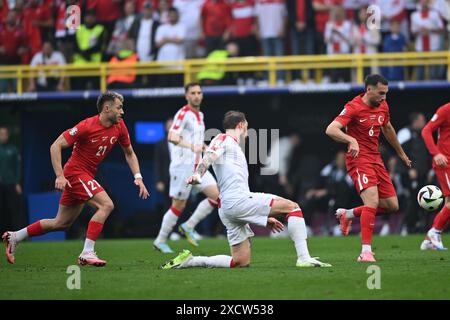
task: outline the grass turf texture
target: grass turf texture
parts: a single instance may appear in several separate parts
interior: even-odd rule
[[[369,290],[366,285],[369,274],[365,272],[370,264],[355,262],[360,250],[359,237],[352,236],[347,238],[317,237],[309,239],[309,246],[312,256],[319,256],[322,260],[333,264],[333,268],[319,268],[303,269],[295,267],[296,257],[292,242],[288,239],[255,238],[253,243],[252,267],[237,269],[208,269],[200,268],[169,270],[157,269],[161,264],[176,255],[165,255],[154,250],[150,240],[99,240],[96,246],[99,256],[109,262],[105,268],[81,267],[81,290],[67,290],[66,283],[69,276],[66,272],[68,266],[74,264],[82,246],[82,241],[50,242],[27,242],[20,245],[16,254],[16,265],[7,265],[3,250],[0,265],[0,299],[212,299],[450,299],[449,273],[450,253],[446,251],[419,251],[422,236],[391,236],[374,239],[377,264],[381,269],[381,290]],[[227,243],[225,239],[210,239],[201,241],[199,248],[193,248],[184,240],[169,243],[176,252],[188,247],[195,255],[229,254]],[[443,236],[444,243],[450,244],[450,236]]]

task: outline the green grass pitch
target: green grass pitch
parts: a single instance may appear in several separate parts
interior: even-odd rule
[[[371,275],[366,272],[369,265],[355,262],[360,250],[359,237],[353,236],[347,238],[315,237],[308,240],[311,254],[333,264],[332,268],[299,269],[295,267],[295,252],[292,242],[288,239],[254,238],[251,268],[236,269],[194,269],[160,270],[159,266],[174,255],[163,255],[153,249],[151,240],[101,240],[97,242],[96,249],[100,257],[109,261],[105,268],[81,267],[81,290],[68,290],[66,283],[70,274],[66,273],[68,266],[74,264],[82,246],[82,241],[50,242],[27,242],[20,245],[16,254],[16,265],[8,265],[3,253],[0,262],[0,299],[215,299],[355,299],[450,299],[450,253],[446,251],[420,251],[419,246],[423,236],[391,236],[374,238],[374,249],[381,272],[381,289],[368,290],[367,281]],[[228,254],[229,250],[226,239],[208,239],[201,241],[199,248],[193,248],[184,240],[169,242],[176,251],[187,248],[197,255]],[[450,244],[450,236],[443,236],[444,243]]]

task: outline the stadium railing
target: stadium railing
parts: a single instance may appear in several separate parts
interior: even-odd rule
[[[17,79],[17,94],[22,94],[26,85],[25,80],[43,75],[50,76],[62,76],[66,78],[79,77],[99,77],[101,92],[107,89],[107,77],[113,74],[129,74],[130,70],[138,75],[183,74],[185,84],[196,80],[196,75],[207,65],[213,64],[227,72],[267,72],[269,86],[275,86],[277,82],[277,71],[281,70],[288,71],[298,70],[302,71],[315,70],[315,78],[318,83],[322,77],[324,70],[343,68],[354,70],[355,82],[362,85],[364,78],[364,68],[429,66],[434,65],[447,66],[447,79],[450,83],[450,51],[441,51],[439,52],[416,52],[360,54],[323,55],[266,57],[251,57],[231,58],[221,61],[212,62],[205,59],[195,59],[179,61],[149,62],[141,62],[129,64],[112,65],[106,62],[102,63],[79,65],[69,64],[61,66],[44,66],[32,67],[27,65],[5,66],[0,66],[0,79]],[[303,72],[304,77],[307,72]]]

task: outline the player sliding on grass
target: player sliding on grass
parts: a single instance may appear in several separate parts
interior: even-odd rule
[[[433,161],[432,165],[439,182],[442,191],[445,198],[445,204],[439,213],[435,217],[432,228],[428,232],[420,247],[423,250],[431,249],[446,250],[441,239],[441,232],[448,228],[450,221],[450,166],[449,162],[450,158],[450,102],[439,108],[427,124],[422,131],[422,136],[429,151],[433,157]],[[433,136],[433,132],[439,130],[438,140],[436,145]]]
[[[56,217],[52,219],[44,219],[36,222],[16,232],[6,231],[2,237],[6,247],[6,256],[9,263],[14,264],[14,255],[18,244],[29,237],[38,236],[50,232],[69,228],[82,211],[85,203],[97,209],[89,223],[84,248],[78,259],[78,264],[85,265],[105,266],[106,261],[99,259],[94,250],[95,243],[101,232],[104,224],[114,207],[113,202],[101,186],[94,178],[98,166],[112,149],[117,142],[122,148],[129,166],[134,176],[134,183],[139,189],[139,197],[146,199],[149,195],[140,173],[138,160],[131,145],[127,127],[122,119],[123,113],[123,98],[120,94],[113,92],[104,92],[97,100],[98,115],[85,119],[72,128],[67,130],[59,136],[50,148],[51,159],[56,177],[55,188],[63,192]],[[71,157],[65,165],[63,170],[61,163],[61,151],[69,146],[74,145]]]
[[[363,262],[374,262],[375,258],[371,248],[372,237],[375,221],[375,216],[384,213],[389,213],[397,211],[399,207],[396,192],[389,175],[384,165],[378,148],[380,131],[384,134],[386,140],[390,143],[406,166],[411,167],[411,162],[398,141],[395,130],[391,124],[388,104],[386,102],[386,95],[388,91],[388,81],[380,75],[368,75],[365,80],[365,92],[346,104],[342,112],[326,129],[326,134],[336,141],[348,144],[348,151],[346,161],[347,170],[359,193],[364,205],[350,210],[340,208],[336,212],[336,216],[340,221],[341,229],[344,235],[348,235],[350,225],[354,217],[360,217],[361,226],[362,252],[356,261]]]
[[[250,266],[251,250],[250,239],[254,234],[250,228],[249,223],[266,227],[275,232],[283,231],[283,224],[277,220],[276,216],[285,215],[288,222],[288,230],[291,238],[294,242],[297,253],[297,267],[330,267],[331,265],[320,261],[310,256],[307,245],[307,235],[305,223],[300,207],[295,202],[270,194],[250,192],[248,182],[248,170],[246,158],[239,144],[247,135],[248,124],[243,113],[236,111],[230,111],[225,114],[223,126],[227,133],[216,136],[211,142],[202,161],[198,166],[194,174],[186,181],[190,185],[201,184],[203,176],[211,164],[217,177],[220,192],[219,203],[219,216],[227,230],[228,241],[231,248],[231,256],[221,255],[208,257],[202,256],[193,256],[190,251],[185,250],[176,257],[161,267],[165,269],[195,267],[218,267],[229,268]]]

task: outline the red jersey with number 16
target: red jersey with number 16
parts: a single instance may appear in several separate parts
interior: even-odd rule
[[[121,118],[120,123],[107,127],[103,126],[100,121],[99,114],[82,121],[72,128],[65,131],[63,135],[66,140],[70,145],[74,144],[72,154],[68,161],[64,167],[64,173],[65,177],[83,173],[87,173],[94,177],[98,166],[111,150],[117,142],[123,147],[127,147],[131,144],[128,131],[126,126]]]
[[[381,156],[379,150],[379,136],[381,131],[381,127],[386,125],[390,120],[389,108],[385,100],[377,107],[371,107],[365,104],[362,99],[363,94],[356,97],[347,103],[339,116],[334,119],[346,127],[346,133],[357,140],[360,149],[358,156],[354,159],[348,152],[347,157],[347,168],[350,169],[354,164],[373,163],[382,163]]]

